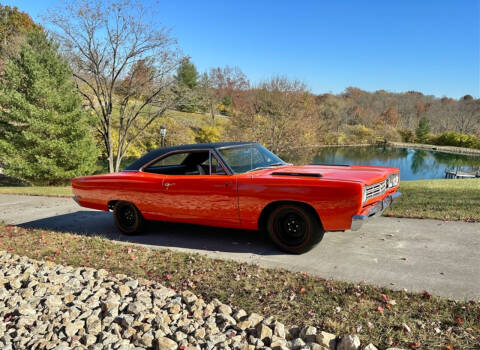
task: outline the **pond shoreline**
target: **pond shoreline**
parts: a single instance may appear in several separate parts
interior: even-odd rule
[[[471,155],[476,156],[480,156],[480,149],[465,148],[461,147],[449,146],[443,146],[427,144],[412,143],[396,142],[387,141],[386,143],[379,143],[357,144],[322,144],[296,147],[292,147],[292,149],[306,148],[310,148],[351,147],[360,147],[383,146],[388,146],[398,148],[402,148],[421,149],[439,152],[454,154]]]
[[[422,149],[440,152],[446,153],[457,154],[471,155],[476,156],[480,156],[480,150],[478,149],[467,148],[451,146],[444,146],[424,144],[413,143],[391,142],[387,142],[387,145],[392,147],[405,148]]]

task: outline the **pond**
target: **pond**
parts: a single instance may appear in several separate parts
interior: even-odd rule
[[[402,180],[434,179],[445,178],[445,170],[449,169],[467,171],[475,171],[480,169],[480,156],[475,156],[459,154],[452,154],[428,150],[405,148],[400,148],[377,146],[369,146],[367,147],[327,147],[312,149],[296,149],[287,154],[282,155],[284,160],[295,164],[338,164],[392,166],[400,169]]]

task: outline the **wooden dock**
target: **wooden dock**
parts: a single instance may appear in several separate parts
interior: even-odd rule
[[[480,170],[476,171],[466,172],[458,170],[446,169],[445,172],[445,178],[448,179],[455,179],[474,178],[479,178],[480,176]]]

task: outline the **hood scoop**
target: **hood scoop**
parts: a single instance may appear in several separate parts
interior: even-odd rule
[[[291,176],[310,177],[318,177],[318,178],[322,177],[322,174],[318,173],[310,173],[292,172],[274,172],[270,174],[272,175],[287,176]]]

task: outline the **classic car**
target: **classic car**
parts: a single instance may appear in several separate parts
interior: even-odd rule
[[[397,191],[400,179],[399,169],[390,167],[343,165],[313,165],[295,166],[287,163],[258,143],[248,142],[229,142],[223,143],[197,144],[160,148],[147,153],[122,171],[117,173],[73,178],[72,185],[77,203],[84,207],[113,212],[114,221],[119,230],[126,234],[135,234],[142,230],[146,220],[154,220],[266,231],[274,243],[282,250],[299,254],[307,251],[320,242],[326,231],[358,230],[366,220],[379,215],[401,194]]]

